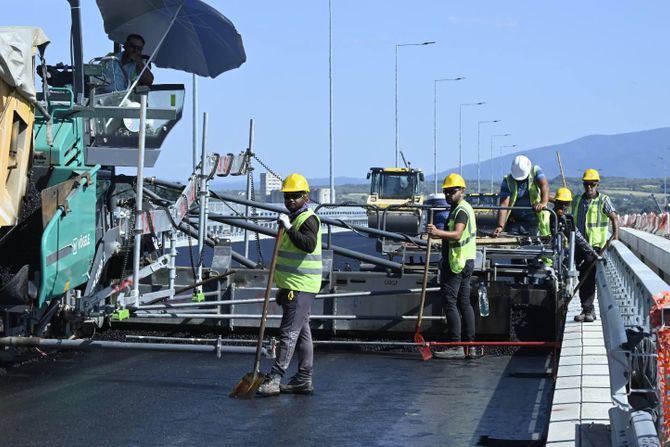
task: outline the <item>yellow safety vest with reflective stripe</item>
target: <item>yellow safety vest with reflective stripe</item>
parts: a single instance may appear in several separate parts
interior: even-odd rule
[[[527,181],[531,206],[541,202],[541,191],[534,181],[537,171],[540,169],[539,166],[534,166],[530,174],[525,181]],[[538,219],[538,227],[541,236],[551,235],[550,222],[550,216],[548,211],[536,212]],[[512,207],[515,205],[518,195],[518,189],[517,182],[510,174],[505,177],[509,191],[510,190],[511,194],[509,206]],[[506,221],[510,217],[511,212],[507,212]]]
[[[302,224],[311,216],[316,216],[318,223],[317,244],[313,252],[309,253],[299,249],[295,246],[286,232],[283,233],[280,243],[275,273],[275,279],[277,286],[284,289],[316,293],[320,292],[322,277],[322,268],[321,225],[320,221],[316,215],[312,210],[308,210],[298,215],[291,225],[299,230]]]
[[[465,212],[468,217],[467,225],[463,232],[459,241],[448,241],[449,247],[449,262],[450,268],[453,273],[460,273],[463,269],[467,260],[476,259],[476,223],[474,211],[469,203],[462,199],[455,208],[451,212],[447,224],[447,231],[455,231],[455,218],[459,212]]]
[[[586,238],[591,246],[602,248],[607,240],[607,231],[609,220],[609,216],[603,212],[603,202],[608,199],[608,195],[600,194],[589,202],[585,219]],[[578,214],[581,207],[582,195],[580,195],[573,205],[572,212],[573,218],[575,222],[579,222]]]

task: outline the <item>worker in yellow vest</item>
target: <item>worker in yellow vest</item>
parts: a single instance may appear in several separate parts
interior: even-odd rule
[[[322,285],[321,226],[319,218],[308,206],[310,189],[306,178],[299,174],[290,174],[283,182],[281,190],[284,196],[284,203],[289,213],[280,215],[278,222],[285,230],[279,242],[279,250],[276,264],[275,279],[278,289],[276,301],[283,309],[279,338],[274,365],[263,384],[259,387],[258,394],[265,396],[277,395],[281,393],[312,394],[314,389],[312,381],[313,359],[313,346],[310,325],[311,306]],[[297,348],[299,363],[297,372],[286,385],[279,385],[288,368],[293,354]]]
[[[599,255],[588,242],[586,238],[580,230],[576,228],[573,216],[570,214],[571,210],[571,206],[573,199],[571,191],[565,187],[560,187],[556,192],[554,200],[554,209],[556,217],[558,221],[556,226],[554,220],[554,215],[552,214],[550,220],[552,231],[555,227],[563,234],[566,246],[571,232],[575,232],[575,249],[582,251],[596,259],[602,259]]]
[[[453,172],[445,178],[442,187],[447,202],[451,205],[451,210],[443,231],[432,224],[427,225],[427,232],[430,237],[442,238],[442,261],[440,275],[441,292],[446,313],[448,329],[448,341],[455,342],[461,341],[461,318],[463,322],[466,341],[470,342],[475,340],[475,320],[474,311],[470,301],[471,277],[474,270],[474,261],[476,257],[476,235],[477,231],[475,215],[471,206],[465,199],[465,180],[459,175]],[[464,358],[464,350],[459,347],[434,352],[435,357],[442,358]],[[470,346],[466,351],[466,358],[478,357],[478,353],[474,346]]]
[[[508,233],[536,236],[545,236],[551,233],[549,225],[549,212],[542,212],[548,206],[550,190],[547,178],[538,165],[533,166],[529,158],[524,155],[520,155],[515,157],[511,166],[511,172],[503,179],[500,189],[500,207],[532,207],[534,210],[498,210],[498,224],[492,235],[497,238],[506,228]]]
[[[598,189],[600,178],[598,171],[594,169],[587,169],[582,177],[584,192],[573,204],[572,213],[577,227],[585,236],[591,246],[598,252],[604,247],[607,241],[608,221],[612,226],[611,240],[618,240],[618,223],[616,211],[607,195],[600,193]],[[588,272],[590,264],[596,260],[592,256],[579,249],[575,253],[580,273],[579,278],[582,282],[579,293],[582,309],[581,313],[574,317],[575,321],[584,322],[593,322],[596,318],[594,304],[596,288],[595,279],[596,270],[592,269]]]

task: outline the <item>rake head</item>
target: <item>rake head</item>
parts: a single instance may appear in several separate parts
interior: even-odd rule
[[[430,360],[433,356],[432,352],[428,346],[427,346],[425,341],[421,333],[417,330],[414,335],[414,341],[417,345],[417,348],[422,357],[424,361]]]

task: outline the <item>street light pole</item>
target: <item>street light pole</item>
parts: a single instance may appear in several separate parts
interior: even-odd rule
[[[477,102],[475,103],[465,103],[459,104],[459,175],[463,176],[462,167],[462,107],[467,106],[477,106],[484,105],[486,102]]]
[[[332,53],[333,55],[332,46],[332,0],[329,0],[328,8],[329,6],[329,178],[330,196],[329,201],[336,204],[334,174],[334,168],[333,163],[334,159],[333,154],[334,147],[333,128],[333,62]]]
[[[487,120],[485,121],[478,121],[477,144],[477,193],[479,194],[481,193],[480,182],[480,128],[481,124],[490,123],[496,123],[501,121],[499,120]]]
[[[499,167],[500,175],[501,179],[503,177],[502,164],[502,158],[503,148],[514,148],[518,146],[515,144],[513,145],[506,145],[500,146],[499,151]]]
[[[433,41],[427,41],[419,43],[414,43],[396,44],[395,47],[395,167],[398,167],[399,143],[398,113],[398,48],[405,46],[422,46],[434,44],[436,43]]]
[[[493,168],[493,146],[494,138],[497,137],[506,137],[512,135],[509,133],[505,133],[507,134],[497,134],[491,135],[490,154],[490,192],[493,193],[493,185],[494,181]]]
[[[458,81],[466,79],[465,77],[458,77],[454,78],[446,78],[434,80],[434,124],[433,128],[434,140],[434,179],[434,192],[437,193],[438,191],[437,168],[437,83],[445,81]]]

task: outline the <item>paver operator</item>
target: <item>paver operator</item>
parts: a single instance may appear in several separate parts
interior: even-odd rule
[[[500,186],[500,207],[532,207],[534,210],[498,210],[498,224],[492,235],[497,238],[503,231],[508,224],[508,233],[536,236],[550,235],[549,220],[549,213],[541,211],[546,208],[549,201],[550,188],[546,177],[539,166],[533,166],[529,158],[524,155],[517,155],[513,161],[510,174],[505,176]]]

